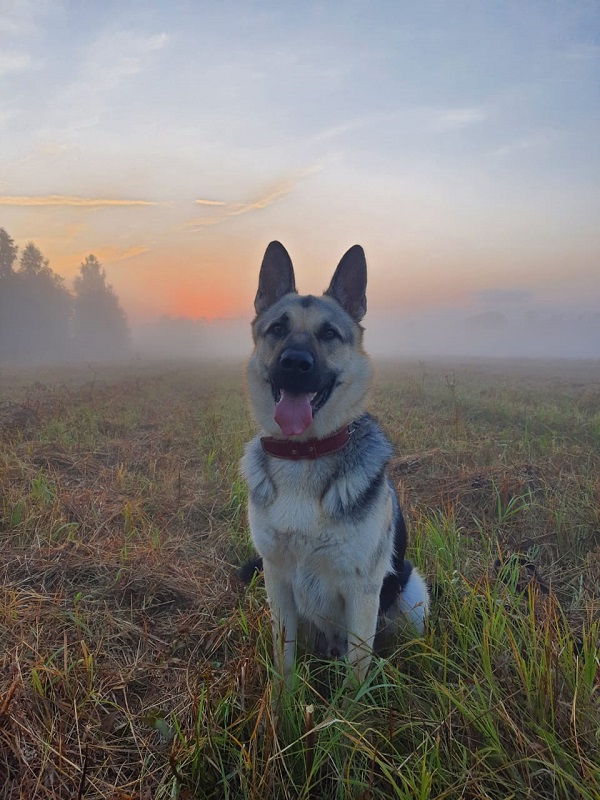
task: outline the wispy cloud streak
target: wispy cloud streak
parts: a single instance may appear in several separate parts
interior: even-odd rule
[[[319,132],[310,139],[310,144],[318,144],[353,133],[361,129],[392,125],[399,126],[408,126],[414,129],[420,129],[428,132],[432,131],[436,133],[462,129],[486,121],[489,113],[487,108],[483,106],[475,107],[453,107],[445,108],[417,106],[388,113],[376,114],[346,121]]]
[[[301,179],[320,170],[320,166],[314,166],[287,178],[283,178],[267,187],[262,193],[252,200],[246,203],[228,203],[217,201],[195,200],[197,204],[207,206],[219,206],[215,215],[197,218],[184,224],[181,228],[193,231],[220,224],[234,217],[254,211],[261,210],[275,203],[293,191]]]
[[[493,158],[505,158],[517,154],[521,151],[547,147],[560,140],[563,136],[559,130],[549,129],[527,137],[510,141],[496,148],[489,153]]]
[[[228,203],[223,205],[216,216],[204,217],[198,218],[187,223],[182,227],[193,230],[220,224],[233,217],[253,211],[263,209],[272,204],[292,191],[296,182],[291,179],[287,179],[281,181],[267,189],[265,193],[248,203]]]
[[[102,263],[107,264],[112,264],[134,258],[150,251],[150,247],[143,245],[136,245],[123,250],[110,246],[95,248],[94,252]]]
[[[121,253],[119,257],[116,260],[120,261],[136,257],[150,251],[151,249],[150,247],[142,245],[131,247]]]
[[[100,198],[88,198],[76,196],[60,195],[48,195],[46,196],[0,196],[0,205],[10,206],[31,207],[49,206],[82,207],[92,208],[105,207],[156,206],[161,203],[151,201],[139,200],[131,200]]]
[[[432,110],[431,125],[434,129],[443,131],[452,130],[458,130],[474,124],[480,123],[486,120],[487,116],[486,110],[482,107],[467,107],[463,108],[453,108]]]
[[[228,207],[229,211],[229,216],[235,216],[268,207],[278,200],[292,192],[298,181],[293,178],[288,178],[280,181],[270,187],[260,196],[248,203],[242,204],[233,204]]]

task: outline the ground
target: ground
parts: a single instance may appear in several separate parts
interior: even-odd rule
[[[600,362],[458,361],[378,364],[370,406],[396,447],[390,470],[409,523],[410,555],[432,586],[432,614],[423,640],[406,630],[376,659],[365,687],[352,686],[344,664],[326,664],[306,654],[300,661],[294,693],[280,699],[270,657],[270,630],[262,585],[242,586],[235,570],[251,552],[245,515],[245,490],[237,469],[243,445],[255,430],[246,410],[241,365],[131,363],[120,366],[0,369],[0,779],[0,798],[113,798],[440,798],[578,798],[594,800],[600,795],[600,663],[598,654],[600,591]]]

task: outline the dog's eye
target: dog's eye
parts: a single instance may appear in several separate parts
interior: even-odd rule
[[[318,336],[321,340],[328,341],[335,339],[340,337],[336,329],[332,327],[327,326],[320,330]]]
[[[285,332],[285,325],[281,322],[274,322],[268,329],[267,333],[271,334],[277,337],[282,336]]]

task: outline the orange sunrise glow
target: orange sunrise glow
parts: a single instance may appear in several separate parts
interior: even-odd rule
[[[171,302],[167,310],[168,315],[185,317],[195,320],[203,318],[211,320],[230,317],[235,315],[236,304],[239,309],[239,299],[237,304],[233,302],[231,293],[224,291],[201,291],[196,288],[192,290],[178,289],[173,292]]]

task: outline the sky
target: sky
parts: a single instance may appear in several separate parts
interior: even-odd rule
[[[258,2],[237,0],[210,2],[0,0],[0,223],[20,246],[34,240],[56,271],[70,282],[87,253],[97,255],[134,325],[168,314],[196,319],[250,319],[261,258],[268,241],[280,239],[292,255],[301,292],[322,292],[342,254],[356,242],[365,248],[369,270],[369,312],[376,320],[444,318],[444,314],[523,313],[546,309],[579,315],[600,310],[600,1],[406,2]]]

